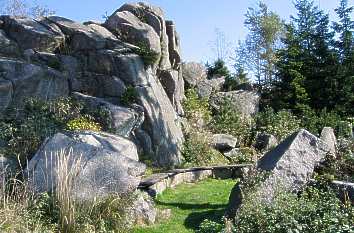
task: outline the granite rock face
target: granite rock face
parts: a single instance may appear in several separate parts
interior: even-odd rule
[[[29,18],[23,17],[1,16],[0,15],[0,19],[3,23],[2,27],[8,36],[10,38],[16,42],[22,50],[31,49],[36,51],[49,52],[53,52],[57,49],[63,44],[65,40],[65,36],[57,26],[43,21],[37,21]]]
[[[0,16],[0,117],[12,108],[21,109],[26,99],[33,98],[38,98],[42,100],[52,100],[57,98],[74,96],[94,108],[107,108],[116,134],[133,139],[135,130],[141,128],[149,138],[142,141],[146,150],[150,150],[147,145],[150,138],[151,144],[151,157],[161,166],[179,165],[181,158],[181,147],[184,140],[179,120],[183,113],[182,102],[184,98],[184,82],[182,74],[180,43],[175,24],[165,19],[164,12],[158,7],[143,3],[125,4],[112,14],[104,23],[89,21],[83,24],[58,16],[51,16],[36,20],[23,17]],[[155,54],[153,64],[146,63],[146,54]],[[124,99],[128,98],[130,94],[130,99],[135,99],[130,103],[125,103]]]
[[[62,73],[50,68],[27,63],[20,60],[5,58],[0,58],[0,68],[1,72],[0,77],[0,117],[8,108],[16,108],[21,109],[28,98],[37,98],[43,100],[51,100],[60,97],[64,97],[69,95],[69,83],[67,78]]]

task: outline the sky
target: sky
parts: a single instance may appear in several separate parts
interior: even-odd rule
[[[147,0],[144,1],[161,7],[165,11],[166,18],[174,21],[181,38],[182,54],[184,61],[191,61],[204,62],[214,60],[215,55],[211,48],[212,41],[215,41],[215,29],[218,28],[224,33],[228,41],[235,45],[238,40],[243,40],[248,31],[244,27],[243,23],[245,19],[244,15],[247,11],[247,7],[256,7],[258,0]],[[77,21],[82,22],[90,20],[96,20],[103,21],[103,16],[106,14],[110,15],[123,4],[129,0],[124,1],[120,0],[37,0],[38,3],[56,11],[56,14]],[[296,14],[293,4],[293,0],[264,0],[270,10],[277,12],[283,19],[288,20],[290,15]],[[327,13],[329,13],[332,20],[336,19],[334,10],[339,4],[339,0],[313,0]],[[349,5],[354,5],[354,0],[349,0]]]

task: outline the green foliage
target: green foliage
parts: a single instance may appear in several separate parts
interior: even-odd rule
[[[255,149],[251,147],[241,147],[240,149],[239,147],[237,154],[232,156],[231,158],[227,158],[229,159],[231,164],[236,164],[249,163],[253,163],[257,157],[257,154]]]
[[[338,140],[337,151],[336,155],[331,154],[329,153],[317,168],[316,171],[316,178],[329,178],[338,180],[342,180],[350,182],[354,182],[354,159],[353,155],[354,147],[354,139],[342,139]]]
[[[128,106],[132,104],[137,102],[138,96],[136,89],[133,86],[129,85],[131,86],[127,86],[127,88],[122,97],[121,96],[121,101],[124,105]]]
[[[274,135],[278,140],[282,140],[296,131],[300,129],[300,122],[291,112],[283,110],[276,113],[272,108],[267,108],[263,111],[258,113],[255,118],[256,125],[254,130],[257,132],[265,132]]]
[[[214,165],[221,165],[227,163],[227,161],[223,155],[219,152],[212,148],[210,144],[211,140],[211,136],[204,132],[199,132],[194,130],[186,135],[186,140],[184,143],[182,154],[185,160],[185,167],[201,166]]]
[[[0,130],[5,133],[0,134],[0,138],[6,145],[2,152],[6,156],[18,158],[20,163],[25,164],[38,149],[44,139],[53,135],[59,131],[66,129],[73,130],[87,129],[98,130],[102,129],[100,122],[97,120],[102,120],[103,117],[99,118],[96,118],[84,111],[84,107],[81,103],[69,98],[62,98],[57,100],[47,102],[36,99],[31,99],[26,102],[23,110],[13,117],[9,114],[9,118],[0,121]]]
[[[252,128],[252,120],[250,119],[243,118],[239,112],[235,111],[229,99],[225,99],[221,105],[219,110],[218,110],[211,123],[211,128],[215,133],[228,134],[232,135],[237,138],[239,143],[242,145],[250,145],[251,133],[250,129]]]
[[[337,113],[333,111],[328,112],[325,108],[318,113],[311,109],[307,108],[306,110],[302,112],[301,121],[301,126],[316,135],[319,136],[321,132],[324,127],[332,127],[335,131],[337,137],[341,137],[350,138],[351,136],[351,129],[349,120],[345,120]]]
[[[304,233],[321,232],[346,232],[348,233],[352,231],[352,224],[354,220],[354,210],[352,206],[343,204],[332,191],[326,190],[320,190],[316,188],[310,187],[299,197],[295,194],[279,191],[272,203],[268,203],[253,195],[249,196],[244,201],[239,213],[236,218],[235,225],[235,232],[242,233],[247,233],[266,232],[270,233],[281,232],[300,232]]]
[[[220,59],[217,59],[213,64],[213,65],[206,64],[208,77],[209,79],[217,77],[224,77],[226,78],[231,76],[230,72],[227,67],[224,61]]]
[[[187,118],[193,125],[196,124],[202,120],[204,124],[208,124],[212,118],[208,100],[206,99],[200,99],[198,96],[197,92],[193,89],[188,89],[186,92],[186,98],[184,102],[183,101],[183,106],[185,113],[185,115]]]
[[[159,61],[160,55],[158,53],[150,49],[148,45],[145,43],[138,43],[136,46],[138,47],[133,51],[137,54],[143,59],[145,66],[149,66],[154,64]]]
[[[107,233],[109,232],[126,233],[130,232],[130,227],[128,223],[129,219],[128,212],[129,207],[132,206],[134,199],[134,195],[124,195],[122,196],[112,195],[103,199],[89,202],[83,202],[79,204],[77,216],[77,231],[86,232],[100,232]]]
[[[66,125],[66,128],[71,131],[89,130],[96,131],[101,131],[102,129],[99,123],[96,123],[92,117],[88,116],[81,116],[81,117],[68,121]]]
[[[224,85],[224,89],[227,91],[231,91],[236,90],[239,85],[243,83],[249,83],[249,81],[247,77],[247,73],[245,73],[243,68],[242,67],[238,67],[240,68],[237,68],[237,73],[234,75],[232,75],[226,76]]]
[[[203,221],[199,227],[199,229],[195,232],[200,233],[218,233],[222,232],[225,226],[223,224],[206,219],[206,220]]]
[[[275,72],[275,64],[277,60],[276,50],[283,31],[283,22],[279,16],[274,12],[270,11],[265,3],[259,2],[258,8],[249,8],[245,15],[246,19],[244,23],[249,32],[245,41],[246,52],[243,52],[237,56],[245,56],[245,66],[249,68],[255,75],[257,79],[258,85],[266,87],[270,85],[273,81]]]

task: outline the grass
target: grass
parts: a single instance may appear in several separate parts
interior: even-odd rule
[[[208,219],[219,222],[224,214],[224,210],[228,202],[229,195],[232,189],[235,184],[235,180],[222,180],[208,179],[195,184],[184,184],[179,186],[175,189],[169,189],[157,197],[156,202],[159,209],[172,209],[172,215],[170,219],[159,223],[153,226],[149,227],[135,229],[133,233],[174,233],[195,232],[203,220]]]

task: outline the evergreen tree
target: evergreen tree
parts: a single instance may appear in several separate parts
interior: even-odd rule
[[[353,34],[354,26],[354,21],[350,18],[354,10],[354,6],[348,6],[348,0],[340,0],[340,6],[335,10],[339,18],[339,22],[334,22],[333,28],[338,35],[338,39],[335,41],[334,45],[338,52],[339,62],[337,69],[336,80],[338,85],[337,92],[336,100],[337,100],[336,110],[345,115],[354,115],[354,32]]]

